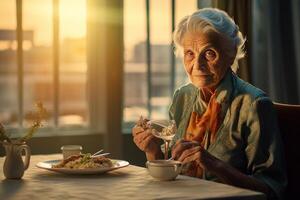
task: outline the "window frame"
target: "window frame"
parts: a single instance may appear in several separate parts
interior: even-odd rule
[[[98,126],[92,126],[90,119],[96,116],[101,120],[98,113],[95,114],[96,110],[89,107],[87,111],[89,115],[89,120],[87,125],[72,127],[59,126],[59,98],[60,80],[59,82],[60,74],[59,70],[60,64],[60,36],[59,22],[60,24],[59,6],[60,0],[52,0],[52,19],[53,25],[52,50],[53,54],[52,58],[53,76],[53,92],[54,96],[53,101],[53,126],[41,127],[38,132],[34,137],[64,136],[76,135],[99,134],[103,134],[105,127],[102,128]],[[17,114],[18,122],[18,127],[10,127],[8,128],[11,135],[16,138],[21,136],[26,129],[24,126],[24,109],[23,105],[24,101],[24,77],[26,76],[24,72],[23,41],[23,0],[16,0],[16,20],[17,24],[16,29],[17,51],[16,53],[17,61],[17,81],[18,91],[17,95],[18,99],[18,116]],[[88,72],[87,75],[87,82],[90,82],[86,88],[89,91],[93,85],[94,81],[89,81]],[[89,105],[91,101],[94,101],[94,99],[89,97],[88,100],[87,105]],[[87,5],[90,0],[86,0]],[[88,60],[87,62],[87,67],[89,68]],[[89,22],[86,20],[87,24]],[[87,8],[88,11],[88,5]]]
[[[88,152],[96,151],[100,147],[111,153],[111,157],[122,157],[122,144],[123,140],[121,126],[122,128],[123,69],[123,1],[115,0],[86,0],[87,4],[87,33],[86,37],[87,41],[87,64],[88,68],[87,73],[87,89],[89,116],[89,126],[82,128],[70,128],[69,130],[56,127],[45,127],[40,129],[28,143],[33,145],[33,154],[42,152],[51,153],[60,151],[59,147],[67,143],[70,144],[81,143],[86,145]],[[18,9],[18,23],[17,31],[19,44],[18,47],[18,57],[17,61],[18,69],[18,110],[19,124],[23,124],[23,90],[23,64],[22,39],[22,0],[16,0],[16,9]],[[9,129],[9,133],[15,138],[23,134],[25,128],[21,126],[14,128]],[[59,0],[51,0],[58,5]],[[50,149],[43,149],[43,145],[47,146]],[[58,62],[58,51],[57,56],[54,62]],[[57,21],[56,33],[59,29]],[[58,9],[54,13],[58,13]],[[108,37],[110,42],[107,42]],[[111,12],[112,10],[117,12]]]
[[[151,28],[150,23],[151,25],[150,16],[150,1],[152,0],[145,0],[146,18],[146,61],[147,69],[146,67],[147,83],[146,85],[147,89],[147,105],[146,105],[148,112],[148,116],[145,116],[150,119],[151,119],[152,115],[152,110],[153,106],[151,102],[151,98],[153,97],[152,85],[153,87],[152,77],[151,48]],[[174,49],[174,45],[172,39],[170,42],[170,73],[171,79],[170,77],[169,92],[171,100],[176,89],[177,73],[176,67],[177,65],[176,57],[173,51]],[[176,0],[170,0],[171,8],[171,26],[170,28],[172,33],[173,33],[175,29],[176,17],[175,19],[176,13]],[[131,128],[134,126],[135,122],[131,121],[126,122],[124,120],[122,123],[122,130],[124,134],[130,134],[131,132]],[[209,5],[211,4],[211,0],[197,0],[196,5],[198,9],[204,6],[205,5]]]

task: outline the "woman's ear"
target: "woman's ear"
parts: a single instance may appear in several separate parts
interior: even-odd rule
[[[236,57],[237,51],[237,49],[235,48],[231,48],[231,50],[227,51],[226,55],[227,53],[228,55],[227,54],[228,59],[228,62],[229,66],[232,66]]]
[[[237,48],[236,46],[231,39],[223,35],[219,34],[218,35],[218,39],[219,47],[221,51],[220,54],[223,57],[221,58],[224,65],[228,66],[232,66],[236,57],[237,52]]]
[[[223,58],[225,63],[224,64],[228,66],[232,66],[232,64],[233,64],[236,57],[237,52],[237,48],[230,40],[226,38],[225,40],[224,38],[224,42],[222,42],[221,46]]]

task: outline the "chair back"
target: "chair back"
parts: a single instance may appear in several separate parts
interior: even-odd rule
[[[294,105],[286,104],[274,103],[275,108],[277,111],[278,118],[278,122],[283,141],[284,145],[285,155],[287,167],[288,185],[286,191],[285,199],[292,199],[299,195],[300,168],[300,105]],[[298,147],[299,144],[299,149]]]

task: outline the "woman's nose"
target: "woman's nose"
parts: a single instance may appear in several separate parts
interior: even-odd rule
[[[204,60],[200,58],[199,58],[195,61],[194,66],[195,70],[201,70],[205,69],[206,64]]]

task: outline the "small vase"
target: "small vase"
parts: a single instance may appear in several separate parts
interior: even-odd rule
[[[3,145],[5,149],[6,153],[6,156],[3,167],[4,176],[8,179],[20,179],[24,175],[24,171],[29,167],[31,152],[29,146],[24,143],[13,141],[11,143],[7,142],[4,142]],[[22,155],[22,151],[24,150],[25,152],[25,162],[23,162]]]

